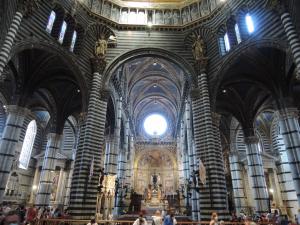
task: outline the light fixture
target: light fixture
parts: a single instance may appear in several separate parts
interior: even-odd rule
[[[147,25],[150,29],[153,25],[152,22],[149,21],[147,24]]]
[[[77,93],[80,93],[80,89],[77,89]]]
[[[274,191],[271,187],[269,190],[270,193],[273,193]]]
[[[32,191],[33,189],[34,191],[37,189],[37,185],[33,185],[32,187]]]

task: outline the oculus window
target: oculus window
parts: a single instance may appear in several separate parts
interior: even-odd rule
[[[166,120],[165,117],[159,114],[152,114],[148,116],[147,116],[144,121],[144,129],[147,134],[153,136],[160,136],[164,134],[166,132],[168,125]]]
[[[34,120],[32,120],[28,125],[24,139],[23,143],[22,148],[19,159],[19,168],[27,170],[28,168],[29,163],[35,138],[37,132],[37,128],[36,121]]]

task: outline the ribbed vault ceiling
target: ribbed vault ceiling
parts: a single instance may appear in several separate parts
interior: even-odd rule
[[[169,128],[167,134],[171,136],[174,132],[174,127],[177,121],[180,107],[181,99],[184,87],[185,81],[184,73],[179,67],[172,63],[160,58],[146,57],[142,57],[131,61],[124,64],[122,70],[123,80],[126,84],[126,88],[128,91],[128,98],[127,100],[130,114],[134,123],[138,135],[144,135],[143,126],[143,122],[146,116],[155,113],[164,115],[168,121]]]

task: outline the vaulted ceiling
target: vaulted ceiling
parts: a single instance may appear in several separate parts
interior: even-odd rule
[[[178,119],[178,115],[180,108],[182,95],[185,83],[185,79],[183,71],[176,65],[161,58],[143,57],[128,62],[123,65],[120,74],[120,79],[126,87],[127,93],[127,104],[138,135],[142,135],[145,134],[143,130],[143,122],[145,117],[153,113],[157,113],[165,116],[168,122],[168,130],[167,134],[171,136],[174,132],[175,125]]]

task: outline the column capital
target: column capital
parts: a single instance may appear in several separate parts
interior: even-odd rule
[[[106,102],[107,102],[110,95],[110,91],[109,90],[104,88],[105,89],[101,89],[100,92],[100,99]]]
[[[206,73],[208,62],[208,57],[203,57],[203,58],[195,60],[194,67],[195,67],[195,71],[199,74],[202,73]]]
[[[90,59],[91,63],[92,71],[93,73],[97,73],[102,74],[104,71],[107,64],[107,63],[105,59],[105,58],[94,57]]]
[[[47,135],[47,139],[55,139],[59,140],[64,136],[62,134],[54,133],[48,133]]]
[[[259,143],[259,141],[258,137],[254,136],[250,136],[248,137],[244,137],[244,140],[245,144],[255,144]]]
[[[30,114],[31,112],[31,110],[23,107],[21,107],[17,105],[7,105],[5,106],[4,106],[6,113],[10,113],[17,114],[17,113],[19,114],[23,114],[25,116]]]
[[[299,110],[296,108],[293,107],[289,108],[285,108],[281,109],[276,112],[280,118],[285,119],[293,118],[297,118],[298,120],[299,116]]]
[[[284,3],[283,4],[282,0],[268,0],[266,4],[266,8],[270,10],[273,10],[277,12],[281,15],[282,13],[286,11],[286,9]]]
[[[26,17],[31,16],[36,9],[39,8],[39,4],[40,0],[18,0],[18,11],[19,11]]]
[[[199,99],[201,95],[201,91],[200,88],[193,88],[190,92],[190,94],[192,101]]]
[[[212,114],[212,120],[213,124],[217,125],[218,127],[220,122],[221,116],[221,115],[215,112],[212,112],[211,116]]]

